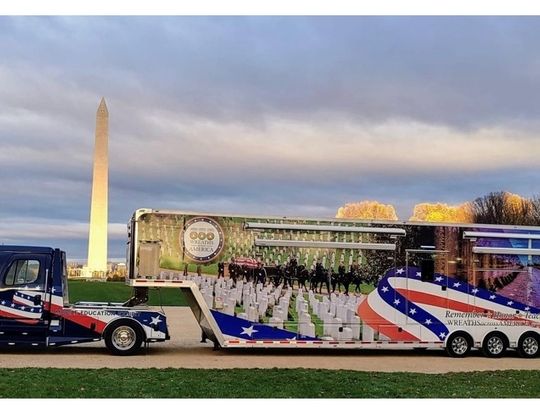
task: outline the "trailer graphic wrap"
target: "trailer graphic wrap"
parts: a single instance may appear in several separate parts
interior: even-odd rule
[[[183,252],[185,256],[197,262],[209,262],[219,256],[223,248],[224,242],[224,238],[223,231],[220,225],[211,218],[203,217],[198,217],[189,220],[185,225],[182,231],[180,240],[183,245]]]
[[[447,336],[448,330],[442,321],[433,314],[411,301],[403,290],[395,287],[407,287],[403,280],[410,278],[419,278],[420,272],[411,266],[408,271],[403,268],[391,271],[382,278],[376,290],[370,293],[366,301],[362,302],[358,310],[359,317],[375,330],[382,333],[391,340],[415,341],[424,340],[441,341]],[[418,324],[411,324],[412,321]]]
[[[212,313],[222,332],[230,338],[227,339],[236,338],[246,340],[317,340],[317,338],[298,334],[295,332],[285,330],[259,323],[254,323],[248,320],[232,316],[213,310]]]
[[[357,314],[375,330],[381,332],[391,340],[442,341],[448,336],[450,330],[465,326],[523,326],[540,327],[540,309],[513,300],[473,286],[465,282],[436,273],[432,282],[421,282],[421,270],[410,266],[408,270],[400,269],[390,272],[382,278],[378,286],[359,307]],[[380,304],[380,300],[384,301],[385,305]],[[397,318],[393,312],[399,313]]]
[[[459,331],[470,333],[471,345],[480,346],[489,338],[500,333],[509,346],[517,347],[528,328],[536,335],[540,333],[540,228],[483,225],[423,224],[332,219],[314,219],[235,216],[154,211],[149,210],[137,217],[132,227],[136,232],[134,268],[130,270],[130,278],[194,282],[224,338],[239,343],[299,341],[314,344],[418,344],[438,344],[443,347]],[[136,265],[153,264],[145,259],[148,245],[153,248],[157,266],[149,270]]]

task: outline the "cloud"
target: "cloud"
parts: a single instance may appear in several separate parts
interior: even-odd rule
[[[47,218],[13,218],[3,221],[0,225],[0,240],[4,243],[8,243],[12,241],[19,241],[23,239],[41,239],[45,238],[56,239],[83,239],[88,237],[88,223],[63,221],[56,220],[53,222]],[[126,224],[109,223],[109,235],[110,239],[126,238],[127,234],[126,229]]]
[[[395,121],[372,125],[349,122],[338,116],[322,122],[285,121],[279,118],[267,118],[264,127],[259,128],[240,123],[221,124],[217,122],[201,121],[186,117],[172,119],[166,114],[148,117],[154,128],[154,135],[145,139],[137,138],[130,141],[126,135],[111,141],[113,149],[130,142],[133,155],[123,154],[118,157],[118,166],[127,174],[142,166],[146,173],[161,179],[210,180],[215,176],[227,182],[231,180],[248,181],[285,179],[310,183],[316,173],[316,182],[325,184],[370,174],[422,174],[428,171],[432,173],[471,173],[488,170],[529,168],[537,165],[537,149],[540,144],[535,132],[499,127],[466,131],[416,122]]]
[[[106,97],[110,113],[110,221],[122,226],[139,206],[233,213],[330,217],[346,202],[368,199],[394,204],[401,219],[407,219],[417,202],[441,201],[456,204],[495,190],[509,190],[528,197],[537,190],[540,83],[538,52],[539,18],[279,17],[62,18],[0,17],[0,164],[2,199],[0,210],[2,238],[38,241],[39,236],[49,236],[76,249],[70,238],[84,248],[89,207],[95,112],[101,96]],[[114,233],[116,253],[122,253],[126,238]]]
[[[74,88],[81,88],[89,94],[106,94],[131,105],[166,106],[174,111],[221,120],[260,122],[267,114],[307,120],[337,111],[351,119],[377,122],[395,118],[459,127],[493,126],[517,118],[534,119],[537,115],[539,81],[536,38],[540,33],[536,18],[454,17],[202,17],[137,18],[133,17],[66,17],[62,18],[3,18],[4,25],[0,43],[10,66],[22,69],[39,61],[40,71]],[[40,96],[51,99],[52,93],[41,92]],[[41,85],[47,90],[46,79]]]
[[[0,223],[0,245],[19,245],[42,246],[58,248],[66,251],[68,260],[72,261],[85,262],[87,254],[88,236],[88,222],[79,222],[47,217],[42,218],[36,217],[15,217],[5,218]],[[127,225],[120,223],[109,223],[108,230],[109,258],[120,259],[125,257],[125,243],[127,239]]]

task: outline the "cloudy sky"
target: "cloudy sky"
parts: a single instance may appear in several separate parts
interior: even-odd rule
[[[65,248],[71,260],[86,258],[95,116],[100,97],[105,96],[110,114],[109,257],[124,257],[125,226],[135,208],[144,207],[235,213],[332,217],[345,202],[373,199],[395,205],[400,219],[408,219],[415,203],[440,201],[455,204],[495,191],[506,190],[528,197],[540,193],[540,22],[539,18],[391,17],[0,17],[0,243],[42,244]]]

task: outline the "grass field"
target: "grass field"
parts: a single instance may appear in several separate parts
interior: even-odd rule
[[[132,293],[132,288],[121,282],[91,282],[85,281],[69,280],[69,292],[70,302],[73,303],[80,301],[115,302],[124,302],[130,298]],[[179,306],[186,306],[187,304],[182,293],[179,289],[169,288],[164,288],[160,289],[149,289],[149,299],[148,304],[155,306],[159,305],[170,306],[178,305]]]
[[[437,375],[410,373],[385,373],[292,369],[243,369],[221,370],[177,369],[34,369],[0,369],[0,398],[7,398],[219,398],[513,398],[536,398],[540,396],[540,371],[530,371],[525,374],[521,371],[456,373]]]

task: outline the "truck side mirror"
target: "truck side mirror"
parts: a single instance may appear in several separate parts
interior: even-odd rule
[[[41,295],[37,295],[33,297],[33,301],[34,305],[38,306],[39,305],[41,304],[42,300],[42,299]]]

